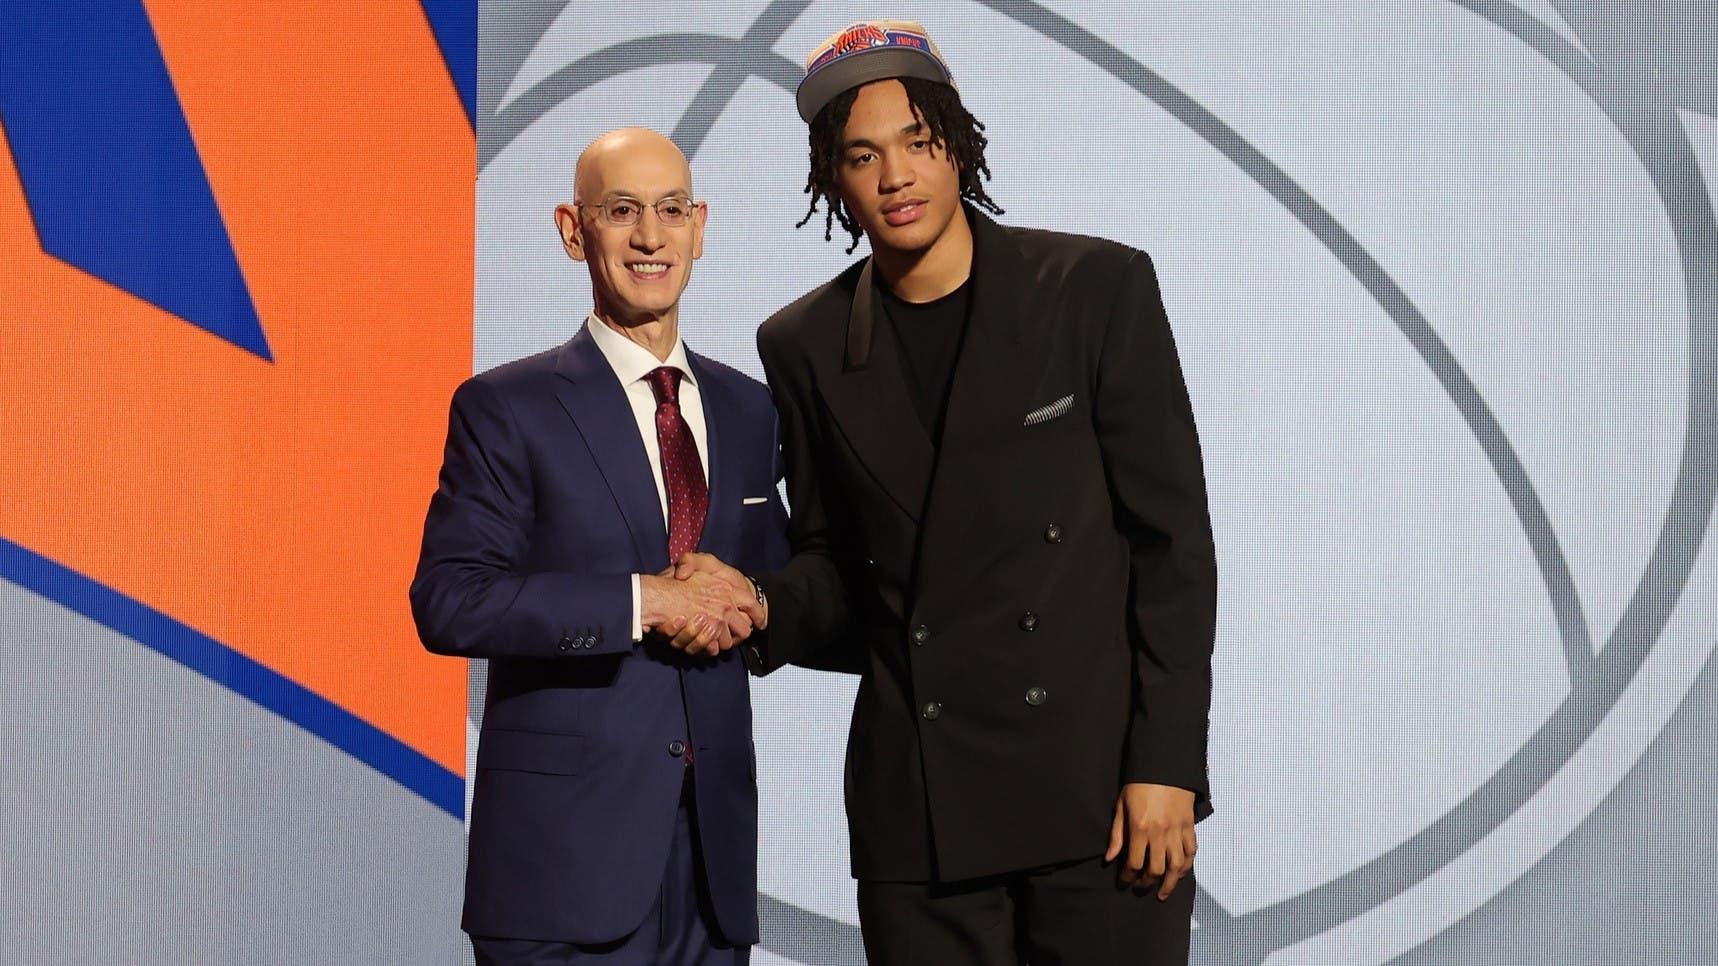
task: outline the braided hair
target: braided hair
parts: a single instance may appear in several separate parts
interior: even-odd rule
[[[947,153],[958,169],[960,196],[995,215],[1004,211],[987,193],[980,179],[989,180],[990,172],[983,153],[989,141],[983,133],[985,126],[966,110],[953,86],[913,77],[895,78],[903,85],[911,108],[928,128],[931,143]],[[838,221],[853,239],[848,254],[856,250],[863,229],[841,201],[837,185],[837,172],[841,163],[841,138],[859,87],[841,93],[821,109],[809,126],[810,170],[805,192],[812,196],[807,214],[795,227],[802,227],[813,219],[820,201],[826,206],[826,240],[832,240],[834,223]]]

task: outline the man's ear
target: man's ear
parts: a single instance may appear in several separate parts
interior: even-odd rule
[[[693,241],[692,256],[694,260],[701,259],[702,255],[704,233],[708,215],[708,203],[699,202],[692,211]]]
[[[564,248],[571,259],[581,262],[585,260],[585,251],[583,234],[578,209],[573,204],[561,204],[555,208],[554,217]]]

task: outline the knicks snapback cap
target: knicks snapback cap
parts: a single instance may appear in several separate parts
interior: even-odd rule
[[[914,77],[954,86],[951,72],[939,51],[920,23],[900,20],[873,20],[853,24],[836,33],[817,46],[807,58],[804,77],[797,88],[796,103],[800,115],[808,124],[825,105],[846,90],[874,81],[891,78]]]

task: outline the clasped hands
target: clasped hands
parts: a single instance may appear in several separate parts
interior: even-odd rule
[[[693,552],[684,555],[661,574],[640,575],[641,621],[645,628],[660,635],[673,648],[687,654],[717,656],[767,626],[768,609],[759,602],[751,581],[736,569],[709,554]]]

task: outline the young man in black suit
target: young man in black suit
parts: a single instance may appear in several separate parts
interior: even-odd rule
[[[855,658],[862,674],[847,751],[847,806],[866,952],[873,963],[1184,963],[1188,957],[1196,820],[1210,812],[1206,760],[1216,596],[1215,564],[1197,433],[1151,261],[1144,253],[1101,239],[1001,226],[979,211],[1002,212],[985,191],[984,128],[963,107],[943,59],[917,23],[859,23],[829,39],[809,58],[797,105],[810,126],[812,211],[870,241],[872,255],[768,319],[757,344],[780,414],[795,556],[785,569],[748,578],[707,555],[682,559],[681,575],[708,569],[758,594],[760,635],[745,651],[754,672]]]

